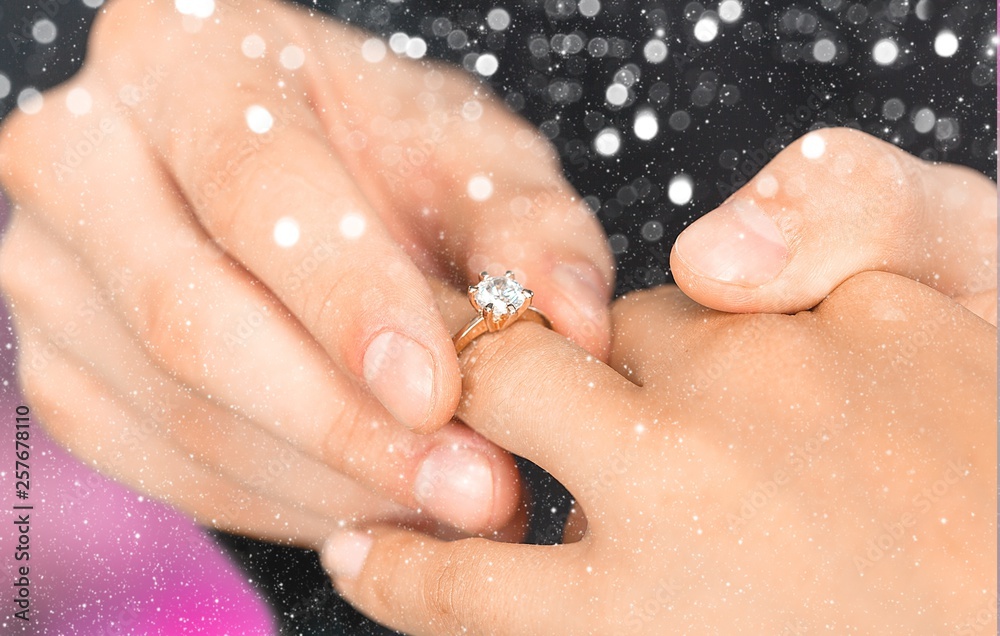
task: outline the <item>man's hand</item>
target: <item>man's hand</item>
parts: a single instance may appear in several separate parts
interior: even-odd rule
[[[558,329],[597,355],[607,355],[611,261],[599,226],[561,176],[551,149],[535,131],[499,106],[478,83],[441,65],[400,59],[365,34],[275,2],[216,2],[212,16],[182,15],[170,1],[115,0],[97,20],[84,68],[71,82],[45,95],[40,112],[14,114],[0,133],[0,178],[17,206],[2,254],[2,280],[18,324],[23,387],[58,440],[128,483],[179,504],[205,522],[233,530],[312,544],[339,523],[417,514],[475,533],[504,526],[514,513],[519,489],[511,457],[460,425],[448,424],[459,399],[461,380],[453,346],[425,278],[427,272],[467,284],[480,269],[512,269],[535,290]]]

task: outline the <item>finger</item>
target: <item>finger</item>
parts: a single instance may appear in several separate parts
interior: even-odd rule
[[[356,523],[360,520],[409,519],[415,512],[385,500],[374,499],[370,491],[299,450],[284,440],[273,436],[229,411],[195,397],[151,366],[139,350],[126,340],[127,335],[109,314],[101,314],[81,324],[79,318],[66,309],[80,306],[72,294],[60,293],[58,303],[52,302],[52,294],[37,294],[17,302],[18,323],[25,326],[18,333],[31,329],[34,348],[23,348],[22,364],[31,366],[31,373],[42,374],[54,357],[63,356],[86,361],[89,375],[131,410],[136,427],[132,433],[136,444],[156,435],[174,445],[188,457],[247,490],[260,494],[275,502],[276,509],[291,508],[323,516],[330,523]],[[100,340],[85,337],[87,333],[101,333]]]
[[[139,100],[131,115],[164,163],[207,232],[282,301],[340,369],[366,385],[393,417],[411,429],[428,432],[448,423],[460,395],[460,380],[450,338],[436,312],[423,276],[385,231],[366,198],[329,146],[311,109],[307,90],[291,71],[274,64],[273,72],[285,75],[281,82],[261,81],[269,75],[240,51],[246,32],[236,26],[243,17],[231,13],[226,21],[206,22],[197,35],[184,32],[172,7],[158,5],[148,8],[125,6],[99,26],[96,40],[112,39],[116,19],[135,33],[150,28],[180,43],[170,45],[189,59],[213,59],[213,64],[189,69],[180,65],[163,80],[170,93],[158,99]],[[284,38],[301,31],[279,4],[262,6],[278,27],[261,37]],[[327,251],[307,277],[292,276],[321,244]],[[136,56],[148,56],[143,43],[135,40]]]
[[[100,471],[129,486],[178,507],[210,527],[303,546],[313,546],[335,526],[317,515],[280,505],[262,494],[249,490],[205,467],[169,441],[156,435],[142,435],[142,421],[125,405],[86,375],[83,362],[60,354],[45,365],[44,376],[27,367],[21,367],[21,383],[26,397],[53,438],[73,453],[89,459]],[[34,341],[31,330],[22,330],[26,350],[44,346],[44,342]]]
[[[444,330],[423,277],[381,227],[350,178],[313,131],[290,129],[275,133],[276,141],[247,160],[245,183],[223,189],[211,204],[195,205],[202,223],[229,251],[275,293],[342,369],[364,381],[387,410],[408,428],[425,432],[439,428],[452,416],[459,391],[458,373],[449,334]],[[328,243],[330,256],[318,262],[316,272],[300,282],[288,278],[313,251],[306,241],[286,248],[275,244],[273,232],[287,225],[320,244]],[[196,196],[213,167],[197,154],[179,153],[168,156],[189,199]],[[244,138],[253,132],[228,130],[211,134]]]
[[[943,426],[926,428],[904,428],[905,434],[925,439],[941,452],[951,457],[963,457],[983,475],[995,477],[996,445],[980,441],[996,434],[997,416],[997,329],[941,293],[901,276],[877,272],[864,272],[845,281],[810,314],[834,339],[835,351],[851,351],[852,363],[859,371],[843,380],[854,382],[858,395],[880,384],[888,374],[908,378],[893,389],[898,396],[893,405],[892,419],[903,424],[927,420],[927,414],[937,413]]]
[[[23,245],[28,241],[33,259],[20,258],[24,272],[6,271],[6,280],[17,279],[17,284],[7,287],[15,301],[18,323],[31,330],[32,342],[44,342],[43,346],[22,350],[21,366],[29,366],[33,374],[43,374],[53,357],[66,355],[86,362],[89,375],[134,411],[137,417],[136,441],[154,435],[168,439],[190,457],[249,489],[263,494],[277,502],[316,513],[337,521],[352,521],[351,513],[366,512],[373,519],[413,516],[400,506],[385,502],[380,508],[375,505],[371,492],[297,449],[283,439],[275,437],[228,410],[196,397],[154,367],[138,348],[115,316],[108,311],[79,312],[99,290],[51,241],[32,239],[32,220],[18,216],[10,239]]]
[[[356,45],[322,50],[315,65],[309,65],[320,114],[330,141],[355,175],[367,175],[361,182],[380,194],[384,204],[375,208],[403,245],[415,234],[421,238],[420,253],[447,271],[457,268],[469,283],[483,270],[499,273],[511,269],[539,294],[539,306],[550,315],[557,329],[596,355],[605,356],[609,338],[607,305],[614,276],[613,261],[602,229],[591,211],[565,181],[552,148],[541,135],[498,103],[485,88],[462,73],[442,67],[428,71],[424,65],[390,56],[374,62],[363,61],[357,52],[366,36],[351,31],[343,35]],[[412,102],[412,95],[421,95],[433,105],[431,109],[398,108]],[[364,83],[355,82],[356,66],[373,69]],[[316,38],[327,39],[331,26],[315,22]]]
[[[325,544],[321,557],[338,590],[365,614],[393,628],[409,634],[536,634],[585,633],[586,609],[574,616],[545,609],[546,604],[533,602],[545,598],[567,599],[566,606],[586,608],[586,599],[573,603],[579,589],[577,567],[585,548],[583,543],[567,546],[539,546],[502,543],[479,539],[468,539],[447,543],[414,532],[377,526],[366,532],[349,531],[333,535]]]
[[[874,137],[849,129],[825,129],[809,133],[783,151],[721,207],[695,222],[679,236],[671,256],[671,267],[677,284],[696,301],[719,310],[743,312],[793,312],[811,308],[845,279],[863,270],[880,270],[907,276],[953,297],[976,296],[987,290],[996,299],[996,185],[978,173],[958,166],[928,164]]]
[[[695,302],[673,285],[662,285],[650,289],[632,292],[615,302],[612,310],[613,340],[609,365],[634,383],[644,387],[656,384],[677,384],[680,390],[684,390],[686,379],[674,378],[672,369],[680,366],[679,361],[688,359],[690,350],[697,350],[700,340],[712,330],[722,316],[718,312]],[[650,347],[649,342],[655,342],[656,346]]]
[[[710,309],[694,301],[673,284],[627,294],[614,304],[613,311],[614,337],[610,365],[641,386],[649,399],[656,399],[664,419],[680,417],[679,423],[689,426],[699,421],[718,430],[719,400],[734,401],[731,408],[747,419],[756,405],[768,404],[773,392],[788,391],[788,385],[756,385],[744,404],[745,393],[732,390],[734,381],[740,385],[767,377],[796,378],[803,374],[796,368],[822,349],[822,335],[818,330],[806,328],[807,312],[794,315],[774,314],[733,314]],[[683,414],[672,415],[678,408]]]
[[[933,395],[919,395],[928,390],[917,383],[909,384],[914,396],[904,407],[921,408],[935,400],[942,402],[942,411],[985,412],[989,409],[970,406],[968,402],[986,402],[995,408],[996,358],[996,328],[941,293],[906,277],[878,272],[864,272],[845,281],[810,313],[830,331],[852,343],[842,345],[841,349],[861,352],[888,361],[891,369],[902,370],[940,364],[945,361],[962,367],[962,373],[942,374],[933,378]],[[966,378],[963,386],[949,386],[952,376]]]
[[[327,528],[378,522],[392,522],[443,537],[465,536],[418,512],[373,495],[371,491],[299,451],[283,440],[206,401],[194,398],[169,379],[139,365],[122,365],[119,361],[134,358],[129,347],[113,347],[114,355],[106,356],[98,351],[113,341],[114,325],[104,324],[111,321],[95,319],[85,329],[102,334],[101,341],[69,339],[65,330],[53,335],[51,322],[58,321],[60,312],[51,306],[38,313],[34,297],[18,303],[18,322],[23,325],[19,332],[31,331],[31,346],[23,350],[23,358],[31,360],[31,373],[40,374],[55,356],[65,356],[78,361],[86,361],[90,377],[131,409],[134,428],[129,428],[127,442],[138,451],[150,436],[156,436],[208,470],[232,481],[241,491],[263,496],[273,504],[273,515],[288,517],[289,510],[321,516]],[[499,540],[517,541],[524,535],[524,509],[519,508],[510,523],[491,534]],[[251,516],[243,532],[257,536]],[[198,510],[196,516],[203,519],[207,510]],[[60,295],[61,300],[72,303],[72,297]],[[122,384],[120,378],[129,378],[132,383]],[[43,350],[37,343],[45,342]],[[283,540],[287,537],[271,536]]]
[[[609,452],[620,444],[624,431],[634,429],[635,422],[629,422],[628,414],[641,410],[639,389],[610,368],[564,337],[533,323],[519,321],[499,332],[481,336],[462,355],[464,395],[457,415],[478,432],[499,445],[534,462],[549,472],[575,493],[585,490],[592,480],[592,470],[578,458]],[[611,418],[609,409],[615,410],[616,418]],[[628,424],[611,424],[624,421]]]
[[[520,488],[511,458],[463,427],[450,425],[433,437],[419,436],[390,424],[383,409],[337,370],[296,320],[283,312],[278,301],[211,244],[197,228],[185,223],[183,207],[126,122],[118,122],[113,134],[89,157],[90,165],[67,176],[66,188],[36,189],[21,164],[10,164],[17,197],[45,210],[44,218],[66,239],[95,246],[83,255],[104,284],[84,313],[111,302],[118,306],[136,335],[162,367],[221,406],[232,406],[275,436],[283,438],[342,473],[404,505],[422,510],[472,533],[504,526],[516,508]],[[36,145],[61,147],[44,135],[72,136],[74,128],[63,125],[34,131]],[[69,194],[78,188],[88,193],[88,206],[101,213],[81,217],[78,204]],[[328,254],[312,245],[292,273]],[[30,263],[33,257],[29,251],[8,261]],[[109,237],[128,237],[105,250]],[[31,237],[11,244],[32,245]],[[135,210],[133,201],[143,201],[142,210]]]

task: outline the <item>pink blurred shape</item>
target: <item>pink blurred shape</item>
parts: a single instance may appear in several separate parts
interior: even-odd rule
[[[269,609],[244,575],[200,526],[163,503],[152,501],[92,471],[50,439],[33,416],[31,425],[30,498],[22,502],[15,497],[14,458],[15,408],[24,401],[16,385],[15,360],[17,347],[6,308],[0,304],[0,443],[0,505],[2,509],[0,539],[0,634],[104,635],[109,634],[273,634],[278,631]],[[14,618],[17,570],[22,564],[30,567],[30,623]],[[19,534],[15,519],[25,512],[30,514],[30,561],[17,561],[14,556]],[[0,193],[0,228],[7,217],[5,201]],[[33,511],[15,511],[16,504],[33,504]]]

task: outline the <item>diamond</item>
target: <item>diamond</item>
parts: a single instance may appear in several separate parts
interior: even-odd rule
[[[489,305],[493,305],[493,317],[495,321],[509,313],[514,313],[526,300],[527,294],[522,285],[510,277],[486,277],[474,287],[474,299],[479,308],[484,310]],[[512,311],[509,307],[513,307]]]

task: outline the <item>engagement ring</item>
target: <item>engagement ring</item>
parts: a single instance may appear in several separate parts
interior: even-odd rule
[[[503,277],[492,277],[486,272],[480,273],[480,283],[468,288],[469,301],[479,314],[453,338],[456,351],[459,353],[478,337],[486,333],[502,330],[520,319],[529,320],[551,329],[551,322],[541,311],[532,306],[533,292],[525,288],[515,280],[513,272],[507,271]]]

